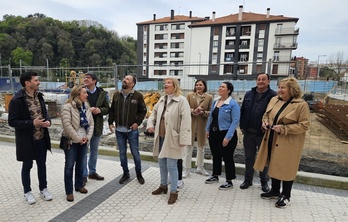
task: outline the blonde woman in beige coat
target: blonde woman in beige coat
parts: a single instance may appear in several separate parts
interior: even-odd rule
[[[168,191],[168,172],[170,176],[170,196],[168,200],[168,204],[174,204],[178,197],[177,189],[178,181],[178,174],[177,161],[183,157],[185,146],[191,144],[191,117],[189,104],[186,99],[182,94],[178,80],[173,78],[168,78],[164,80],[164,89],[165,95],[161,97],[155,106],[153,111],[147,122],[147,131],[154,134],[154,141],[153,156],[158,157],[158,161],[160,170],[160,187],[151,193],[154,195],[159,195],[163,193],[166,194]]]
[[[291,192],[292,186],[298,170],[304,144],[306,132],[309,128],[310,124],[310,113],[308,105],[301,97],[301,92],[300,87],[295,78],[285,78],[279,82],[278,89],[278,96],[272,98],[267,107],[263,119],[262,127],[266,131],[258,153],[254,168],[258,171],[262,171],[266,165],[269,167],[268,174],[271,178],[272,182],[272,187],[270,191],[260,195],[264,199],[278,199],[274,206],[281,208],[286,207],[290,202]],[[282,192],[280,193],[281,182],[282,184]]]
[[[64,150],[65,156],[65,160],[64,177],[66,197],[67,201],[71,202],[74,201],[73,190],[74,185],[76,191],[82,193],[88,193],[87,189],[83,185],[83,174],[85,157],[87,153],[87,144],[90,140],[93,134],[94,126],[94,122],[87,99],[88,95],[85,86],[75,86],[72,90],[69,98],[62,108],[61,117],[63,129],[63,134],[70,138],[70,149]],[[73,173],[74,167],[75,165],[75,183],[73,186]]]
[[[185,155],[183,159],[183,178],[189,176],[191,166],[192,158],[193,146],[196,138],[197,140],[197,149],[196,164],[197,168],[195,172],[203,175],[208,176],[209,174],[204,168],[204,147],[207,143],[205,128],[210,112],[210,108],[212,104],[213,100],[213,96],[207,93],[207,85],[206,81],[202,79],[198,79],[195,83],[195,87],[193,91],[187,94],[187,99],[189,103],[191,110],[191,116],[192,124],[191,122],[192,142],[190,145],[185,148]]]

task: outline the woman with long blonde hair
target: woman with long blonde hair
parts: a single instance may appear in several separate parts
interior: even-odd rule
[[[186,99],[182,94],[178,80],[173,78],[168,78],[164,80],[164,89],[165,95],[161,97],[155,106],[147,124],[147,130],[151,133],[155,133],[153,155],[158,158],[161,179],[159,188],[152,192],[153,195],[159,195],[168,192],[168,172],[170,177],[170,196],[168,200],[168,204],[174,204],[178,197],[177,189],[178,183],[178,167],[177,169],[178,160],[182,159],[185,147],[191,143],[191,114],[189,105]]]
[[[87,153],[87,144],[90,140],[93,134],[94,127],[94,123],[87,99],[88,95],[85,86],[80,85],[73,88],[70,94],[70,97],[63,106],[61,114],[61,117],[63,129],[63,134],[69,138],[70,144],[69,149],[64,150],[65,156],[64,181],[65,183],[66,199],[70,202],[74,201],[73,190],[73,171],[75,165],[75,191],[82,193],[88,193],[87,189],[83,186],[83,170],[85,157]]]

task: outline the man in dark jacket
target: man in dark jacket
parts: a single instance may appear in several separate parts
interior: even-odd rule
[[[145,182],[141,172],[141,162],[139,150],[139,134],[138,127],[142,122],[147,112],[145,102],[142,94],[134,90],[134,87],[136,83],[136,78],[130,75],[126,75],[122,82],[122,90],[114,94],[109,114],[109,128],[113,133],[115,128],[114,123],[115,121],[116,129],[116,136],[119,152],[121,164],[123,171],[123,175],[119,182],[121,185],[130,178],[127,160],[127,140],[128,140],[135,165],[135,169],[138,181],[140,184],[144,184]]]
[[[245,158],[245,177],[244,181],[240,186],[241,189],[246,189],[252,185],[254,170],[253,168],[257,151],[261,143],[263,137],[262,124],[262,118],[264,113],[271,98],[277,95],[277,93],[269,87],[270,81],[269,75],[264,73],[260,73],[257,78],[257,86],[253,88],[245,94],[242,105],[241,109],[240,128],[244,135],[243,139]],[[268,192],[269,189],[268,184],[269,179],[267,175],[268,171],[268,168],[265,168],[260,174],[261,184],[261,188],[264,192]]]
[[[109,110],[109,103],[108,99],[107,92],[100,88],[96,86],[98,81],[97,75],[91,72],[87,72],[84,77],[84,83],[87,89],[88,97],[88,101],[90,105],[93,116],[94,124],[94,132],[89,144],[90,148],[88,163],[88,170],[87,167],[87,157],[86,157],[83,176],[84,176],[84,183],[88,182],[87,181],[87,175],[89,179],[101,180],[105,178],[96,173],[96,167],[98,155],[98,150],[99,144],[103,130],[103,116],[108,114]]]
[[[48,201],[52,200],[52,196],[47,187],[46,164],[47,150],[51,150],[51,144],[48,129],[51,125],[51,122],[47,112],[42,93],[38,92],[40,83],[37,76],[37,73],[31,72],[26,72],[20,75],[20,82],[23,88],[17,92],[10,102],[9,107],[9,111],[8,122],[10,126],[15,128],[16,150],[17,161],[23,161],[21,173],[22,184],[24,189],[24,195],[25,201],[29,204],[34,204],[36,201],[34,196],[31,191],[31,186],[30,171],[33,164],[33,160],[36,160],[39,181],[40,197],[45,200]]]

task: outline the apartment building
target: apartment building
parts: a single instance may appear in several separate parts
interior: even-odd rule
[[[295,27],[298,18],[285,17],[281,15],[271,15],[269,7],[264,15],[250,12],[243,12],[243,6],[239,6],[239,13],[218,17],[214,11],[211,17],[192,17],[192,12],[187,16],[175,16],[172,9],[170,17],[156,19],[154,14],[154,20],[138,23],[138,62],[139,68],[137,74],[139,78],[162,78],[170,76],[199,78],[204,76],[205,79],[255,79],[255,75],[261,72],[267,72],[274,78],[287,76],[291,74],[292,51],[297,48],[297,37],[299,33],[299,29]]]

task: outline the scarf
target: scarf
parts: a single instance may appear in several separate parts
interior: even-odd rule
[[[80,113],[80,126],[84,128],[85,128],[86,132],[89,128],[89,124],[87,119],[86,112],[87,111],[86,108],[85,103],[82,103],[82,107],[78,108]]]

